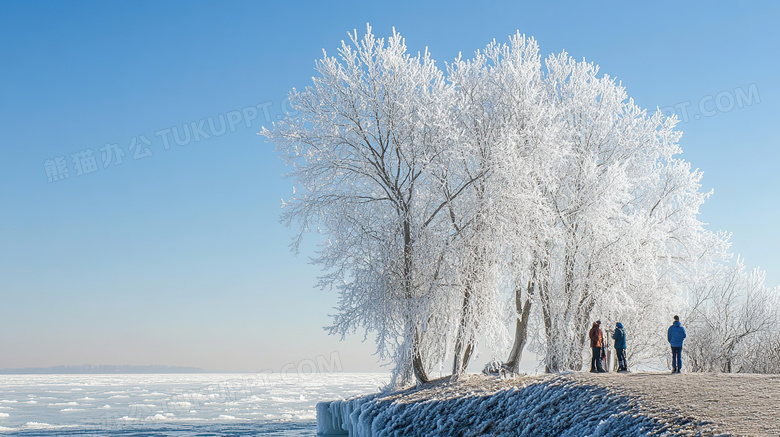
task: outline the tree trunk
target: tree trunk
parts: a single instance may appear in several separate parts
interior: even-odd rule
[[[419,331],[415,327],[415,331],[412,360],[413,370],[418,383],[421,384],[429,382],[429,379],[425,370],[421,349],[420,351],[421,341]]]
[[[472,339],[466,339],[467,321],[469,307],[471,303],[471,286],[466,284],[461,310],[461,315],[457,333],[454,353],[452,374],[457,375],[465,373],[473,348],[473,343]]]
[[[559,360],[560,358],[551,352],[556,341],[553,330],[552,321],[552,315],[549,306],[550,305],[546,281],[539,284],[540,305],[542,310],[542,315],[547,345],[547,349],[545,359],[545,372],[548,373],[556,372],[560,370]]]
[[[420,329],[414,317],[407,315],[407,329],[413,329],[412,337],[413,341],[411,358],[413,371],[418,383],[427,383],[429,379],[426,373],[421,348],[422,342]],[[413,258],[413,248],[411,234],[411,227],[409,219],[405,218],[403,222],[404,248],[404,283],[406,298],[410,304],[414,297],[413,282]]]
[[[527,327],[530,316],[530,312],[534,287],[534,283],[528,281],[526,297],[524,304],[522,304],[521,295],[522,291],[521,287],[517,287],[515,291],[515,301],[517,314],[515,336],[514,343],[508,358],[504,365],[514,373],[517,373],[523,350],[527,340]]]
[[[466,347],[462,363],[462,371],[464,374],[466,370],[472,354],[474,350],[474,345],[472,341],[469,341]]]
[[[554,325],[552,305],[550,294],[550,284],[548,279],[550,276],[550,267],[548,261],[539,261],[537,267],[540,271],[536,278],[535,284],[536,292],[538,293],[543,322],[545,331],[546,349],[544,361],[546,373],[553,373],[558,372],[567,368],[568,360],[565,352],[561,350],[565,340],[561,338],[561,333],[556,331],[558,327]]]

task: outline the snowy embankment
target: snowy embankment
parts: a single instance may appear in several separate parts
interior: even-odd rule
[[[715,427],[712,422],[685,417],[677,412],[652,411],[644,408],[641,397],[585,380],[575,375],[562,375],[519,378],[504,380],[473,375],[464,381],[452,383],[440,380],[421,388],[328,402],[322,402],[317,405],[318,434],[324,435],[377,436],[393,435],[416,436],[447,435],[471,436],[494,435],[563,436],[714,435]]]

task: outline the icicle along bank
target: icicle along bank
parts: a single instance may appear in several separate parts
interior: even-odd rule
[[[501,379],[473,375],[458,382],[449,382],[449,378],[438,380],[423,387],[328,402],[320,402],[317,406],[318,435],[381,436],[399,435],[410,436],[453,435],[463,436],[494,435],[545,436],[615,436],[668,435],[678,436],[713,435],[716,426],[712,422],[693,418],[677,411],[664,411],[645,406],[641,397],[587,380],[572,373],[508,379]]]

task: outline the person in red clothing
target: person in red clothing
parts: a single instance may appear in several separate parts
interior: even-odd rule
[[[603,369],[601,360],[603,341],[603,334],[600,328],[600,320],[597,320],[593,325],[589,333],[592,352],[591,368],[590,372],[595,373],[602,373],[607,372]]]

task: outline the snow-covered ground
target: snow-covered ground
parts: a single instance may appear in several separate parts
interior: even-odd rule
[[[749,375],[695,374],[672,375],[655,373],[608,374],[571,373],[567,374],[504,379],[474,375],[455,383],[442,379],[424,387],[317,404],[318,432],[324,435],[378,436],[393,435],[416,436],[445,435],[474,436],[505,435],[540,436],[622,436],[663,435],[674,436],[723,435],[778,436],[780,432],[780,376]]]

